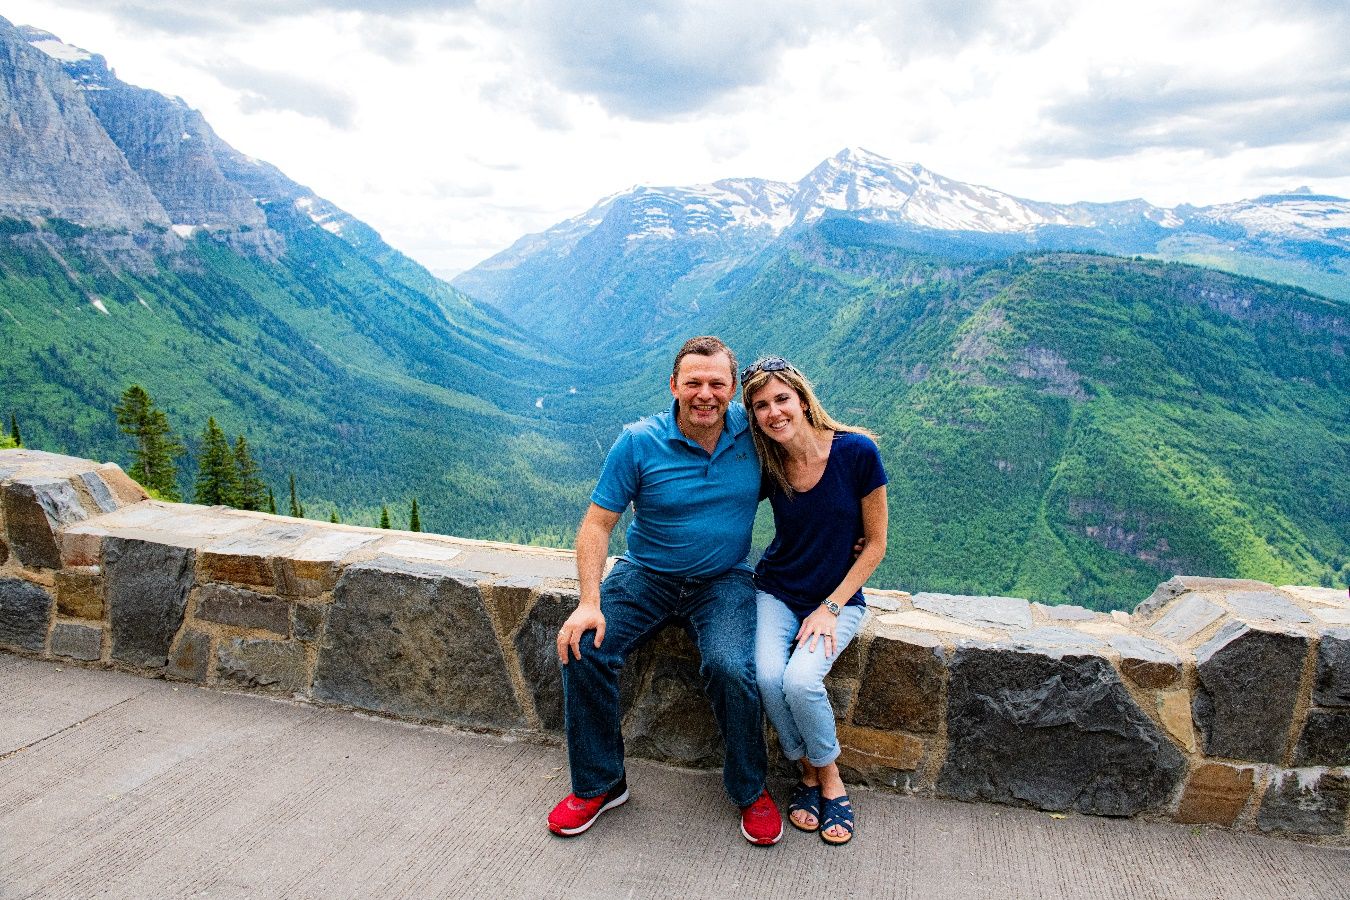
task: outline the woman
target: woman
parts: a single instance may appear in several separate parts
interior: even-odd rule
[[[806,378],[782,357],[765,357],[742,371],[743,401],[750,413],[753,438],[765,474],[761,492],[770,498],[777,533],[756,568],[757,610],[756,664],[763,703],[786,757],[799,762],[802,775],[788,806],[790,823],[802,831],[818,831],[825,843],[848,843],[854,831],[854,814],[836,763],[840,752],[833,711],[822,679],[856,633],[866,612],[861,587],[885,555],[887,526],[886,477],[873,436],[862,430],[841,425],[825,412]],[[858,538],[866,538],[860,555],[853,556]]]

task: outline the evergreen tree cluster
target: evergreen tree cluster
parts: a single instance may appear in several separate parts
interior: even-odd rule
[[[240,434],[232,445],[213,417],[209,417],[207,425],[202,435],[194,501],[206,505],[222,505],[245,510],[262,511],[270,493],[266,485],[262,482],[258,465],[252,456],[245,437]],[[294,497],[294,483],[292,475],[292,491]]]
[[[174,459],[186,453],[186,448],[174,434],[168,422],[167,415],[156,407],[150,395],[138,384],[132,384],[123,394],[114,410],[119,429],[134,438],[137,444],[133,452],[134,461],[127,473],[161,499],[178,502],[182,499],[177,486],[177,469]]]

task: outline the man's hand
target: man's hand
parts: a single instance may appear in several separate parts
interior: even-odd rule
[[[822,605],[804,619],[795,640],[799,645],[810,638],[807,646],[808,652],[814,652],[818,637],[822,642],[827,660],[832,657],[836,651],[835,633],[838,617]]]
[[[564,623],[557,636],[557,647],[560,663],[565,666],[569,661],[569,649],[578,661],[581,657],[579,646],[583,633],[595,629],[594,647],[599,649],[604,638],[606,623],[598,604],[583,604],[578,606]]]
[[[852,548],[852,559],[855,560],[861,555],[867,543],[866,536],[862,537],[859,537]]]

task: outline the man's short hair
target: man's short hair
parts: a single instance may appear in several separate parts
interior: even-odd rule
[[[736,385],[737,361],[733,352],[720,338],[713,336],[699,336],[688,339],[676,355],[672,371],[672,379],[677,378],[681,360],[688,355],[696,355],[711,356],[721,353],[725,353],[730,361],[732,387]]]

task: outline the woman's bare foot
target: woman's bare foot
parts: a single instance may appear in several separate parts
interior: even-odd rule
[[[826,800],[846,796],[847,792],[836,764],[832,763],[821,767],[812,767],[821,787],[822,797]],[[841,840],[846,840],[850,833],[847,829],[837,825],[825,830],[822,834]]]

